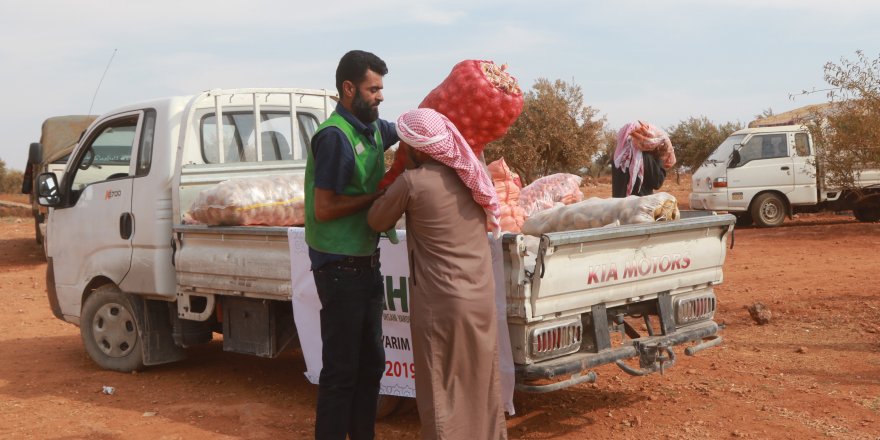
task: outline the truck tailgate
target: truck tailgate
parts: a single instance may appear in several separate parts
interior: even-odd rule
[[[528,270],[523,256],[525,248],[523,235],[505,237],[505,260],[511,267],[507,274],[508,316],[531,320],[583,312],[596,304],[611,306],[648,299],[660,292],[671,292],[716,284],[722,282],[722,266],[726,255],[727,237],[732,232],[735,219],[732,215],[709,215],[673,221],[546,234],[541,237],[533,273]]]

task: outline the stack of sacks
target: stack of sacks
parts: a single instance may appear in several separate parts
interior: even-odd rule
[[[525,216],[522,209],[519,205],[520,187],[515,183],[518,178],[518,176],[510,170],[503,158],[501,158],[487,165],[491,176],[498,196],[500,208],[500,212],[499,223],[503,232],[519,233],[524,222]]]
[[[195,223],[211,225],[252,225],[285,226],[304,225],[305,214],[304,203],[304,184],[302,175],[284,175],[278,176],[251,178],[236,178],[225,181],[212,188],[204,190],[200,193],[185,217]]]
[[[553,207],[560,203],[566,205],[583,201],[583,194],[580,190],[582,178],[573,174],[557,173],[540,178],[523,188],[519,197],[519,205],[523,208],[526,218],[536,213]]]
[[[601,227],[611,225],[622,225],[677,220],[680,215],[675,197],[664,192],[642,197],[632,196],[624,198],[613,198],[603,199],[594,197],[584,201],[539,212],[529,217],[522,227],[522,233],[536,236],[541,234]]]

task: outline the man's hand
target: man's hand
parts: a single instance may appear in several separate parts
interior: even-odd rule
[[[384,194],[385,190],[383,189],[373,193],[353,196],[338,194],[334,191],[320,188],[315,188],[315,216],[318,221],[328,221],[347,216],[368,208],[377,198]]]

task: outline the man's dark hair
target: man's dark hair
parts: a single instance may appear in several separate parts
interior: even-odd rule
[[[344,81],[350,81],[356,85],[360,84],[366,74],[367,70],[371,70],[383,76],[387,74],[388,70],[384,61],[372,53],[360,50],[353,50],[346,53],[340,60],[336,72],[336,85],[340,98],[343,96],[343,89],[342,85]]]

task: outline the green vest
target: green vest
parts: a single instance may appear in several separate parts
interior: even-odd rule
[[[314,197],[315,186],[314,178],[315,168],[313,151],[308,150],[305,178],[305,222],[306,242],[311,248],[325,253],[355,256],[371,255],[376,250],[378,242],[378,233],[372,230],[367,223],[367,208],[350,215],[327,221],[317,221],[315,216]],[[377,190],[379,182],[384,175],[384,150],[378,123],[373,123],[375,147],[364,134],[360,133],[337,112],[333,112],[329,118],[317,128],[316,134],[327,127],[335,127],[341,130],[348,140],[353,150],[355,161],[353,173],[350,181],[344,188],[342,194],[352,196],[373,193]]]

